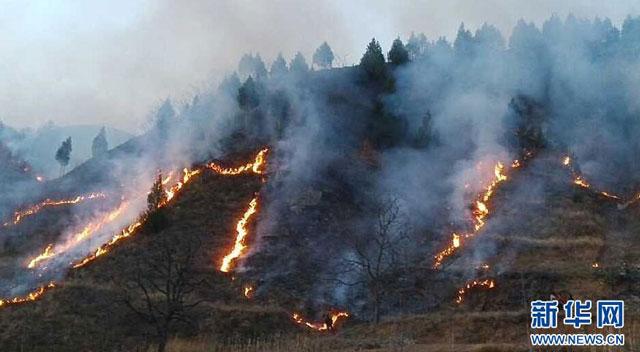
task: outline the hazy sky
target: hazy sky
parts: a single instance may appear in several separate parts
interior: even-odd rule
[[[288,61],[298,49],[309,59],[313,50],[323,41],[329,41],[340,63],[351,64],[358,61],[368,41],[374,36],[380,40],[385,52],[396,35],[405,38],[413,31],[423,32],[431,39],[444,35],[452,39],[461,21],[472,30],[486,22],[496,25],[506,36],[520,18],[540,24],[553,13],[564,18],[569,12],[581,17],[609,17],[618,26],[627,15],[640,15],[640,1],[624,0],[536,0],[346,1],[308,1],[292,0],[252,1],[230,0],[211,1],[199,0],[116,0],[94,1],[85,0],[49,1],[0,0],[0,120],[17,127],[37,126],[48,120],[61,124],[93,123],[105,124],[135,132],[142,126],[151,109],[167,96],[180,101],[217,80],[232,69],[244,52],[260,52],[267,64],[281,51]]]

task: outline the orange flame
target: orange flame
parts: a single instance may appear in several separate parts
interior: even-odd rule
[[[41,254],[31,260],[27,266],[29,267],[27,268],[34,268],[37,263],[41,261],[43,261],[49,258],[54,256],[55,254],[52,249],[53,249],[53,244],[49,244]]]
[[[254,160],[254,161],[246,163],[247,164],[237,167],[229,168],[225,168],[216,163],[212,162],[207,165],[208,168],[219,174],[224,175],[238,175],[247,172],[252,172],[256,174],[264,174],[264,167],[266,163],[266,156],[269,150],[268,148],[264,148],[259,151]]]
[[[119,207],[110,213],[97,223],[92,222],[65,244],[58,247],[49,244],[42,253],[31,260],[28,265],[29,269],[35,267],[40,263],[49,259],[73,247],[77,243],[90,236],[104,225],[116,219],[129,204],[128,202],[122,202]],[[72,264],[72,268],[79,268],[84,266],[110,251],[117,243],[126,238],[133,236],[146,220],[144,214],[136,222],[132,223],[93,252],[82,259]],[[201,168],[191,170],[184,168],[182,179],[167,191],[167,200],[160,205],[160,208],[168,204],[177,194],[193,177],[202,172]],[[56,285],[52,282],[24,296],[6,299],[0,299],[0,306],[22,303],[35,300]],[[253,173],[260,174],[264,172],[263,168],[266,163],[266,154],[269,148],[264,148],[257,155],[254,161],[249,168]],[[251,215],[256,212],[258,198],[254,198],[250,204],[250,214],[245,213],[246,219],[238,223],[237,229],[245,229],[246,223]],[[163,186],[169,183],[174,173],[169,173],[162,181]],[[237,243],[232,254],[239,250],[240,254],[245,247],[240,240],[240,248]],[[101,194],[82,196],[87,199],[91,199],[105,196]],[[234,173],[225,172],[226,175],[233,175]],[[229,258],[229,264],[234,258]],[[224,171],[229,169],[220,169]]]
[[[107,253],[120,241],[135,234],[138,228],[147,220],[144,216],[136,222],[130,225],[119,233],[113,236],[111,240],[101,246],[93,253],[87,256],[83,259],[73,264],[73,268],[78,268],[84,266],[93,261],[97,258]],[[185,185],[191,181],[193,177],[201,173],[202,170],[198,168],[191,170],[184,167],[182,179],[169,189],[165,191],[167,196],[165,202],[159,204],[159,207],[164,207],[182,190]],[[255,160],[251,165],[253,172],[258,173],[262,173],[261,168],[265,161],[264,157],[268,149],[265,148],[258,153]],[[257,199],[254,198],[251,204],[253,208],[253,213],[249,214],[250,217],[256,211]],[[162,180],[163,185],[168,183],[172,177],[172,172],[167,177]],[[232,175],[227,172],[226,175]],[[245,248],[243,247],[240,252]],[[243,237],[246,236],[246,232]]]
[[[495,280],[491,279],[486,279],[482,280],[473,280],[466,283],[467,284],[458,290],[457,295],[455,302],[460,305],[463,301],[465,296],[471,289],[478,288],[493,289],[495,286]]]
[[[58,254],[63,253],[73,248],[79,243],[88,238],[107,224],[111,223],[119,217],[129,205],[129,202],[123,201],[117,208],[106,215],[99,221],[90,223],[84,227],[82,231],[76,234],[66,243],[56,248],[55,253],[48,247],[44,252],[32,259],[27,267],[32,268],[36,267],[39,263],[47,260]],[[93,253],[89,255],[77,263],[72,265],[74,268],[86,265],[87,263],[104,254],[119,241],[134,234],[135,230],[143,224],[144,218],[128,226],[119,233],[114,236],[106,243],[101,246]],[[190,170],[184,167],[182,179],[169,189],[165,191],[167,195],[165,202],[158,205],[162,208],[168,204],[192,177],[200,173],[201,169]],[[171,172],[169,176],[162,180],[163,184],[169,182],[172,176]]]
[[[31,292],[23,296],[18,296],[13,298],[7,299],[0,299],[0,308],[29,302],[37,300],[47,291],[55,287],[55,282],[50,282],[49,284],[42,286]]]
[[[81,231],[71,236],[69,240],[63,244],[52,248],[52,245],[47,246],[43,252],[29,261],[28,268],[32,269],[40,265],[40,263],[47,261],[59,254],[64,253],[75,247],[86,239],[90,237],[97,231],[107,224],[112,222],[119,217],[128,206],[128,202],[124,201],[117,208],[106,215],[99,221],[89,223]]]
[[[248,285],[244,287],[244,296],[247,298],[251,298],[253,295],[254,291],[254,287],[249,285]]]
[[[504,172],[504,165],[498,161],[494,168],[494,178],[490,184],[485,189],[482,193],[478,194],[477,199],[474,201],[472,210],[473,232],[463,234],[453,233],[451,243],[434,256],[434,261],[433,268],[436,269],[440,267],[445,259],[455,253],[465,240],[473,237],[486,225],[486,219],[490,213],[488,205],[495,191],[500,184],[508,179]],[[513,162],[511,168],[519,167],[520,163]]]
[[[239,257],[243,253],[246,248],[246,246],[244,242],[246,237],[248,234],[247,224],[251,217],[253,215],[257,212],[258,198],[254,197],[249,204],[248,209],[244,213],[241,219],[237,222],[236,229],[236,238],[234,246],[231,252],[224,257],[220,267],[220,271],[225,272],[229,272],[231,269],[232,262]]]
[[[619,196],[609,193],[605,191],[601,191],[600,194],[608,198],[619,200],[622,199]]]
[[[159,209],[169,203],[175,196],[184,186],[186,184],[191,180],[193,176],[198,175],[201,171],[200,169],[196,169],[190,170],[187,168],[183,168],[183,175],[182,180],[178,182],[173,186],[165,191],[166,195],[166,201],[163,202],[157,205]]]
[[[565,156],[562,162],[563,166],[569,167],[573,176],[573,184],[586,189],[592,189],[591,185],[584,177],[584,176],[579,174],[571,164],[572,160],[569,156]],[[623,200],[620,196],[604,191],[593,190],[597,193],[607,198],[617,200]],[[626,203],[621,207],[625,207],[633,202],[630,201]]]
[[[117,243],[123,239],[134,235],[136,230],[142,225],[144,220],[140,220],[130,225],[119,233],[113,236],[111,240],[101,246],[93,253],[87,256],[83,259],[73,264],[72,268],[78,268],[84,266],[99,257],[109,252]]]
[[[329,331],[335,329],[336,323],[342,319],[346,319],[350,316],[348,312],[340,311],[330,313],[331,325],[330,327],[326,322],[316,323],[310,322],[304,319],[301,315],[297,313],[293,313],[291,316],[292,318],[297,324],[302,325],[314,330],[319,331]]]
[[[128,202],[123,202],[119,207],[110,213],[100,221],[90,223],[79,233],[74,236],[72,241],[53,251],[49,248],[29,262],[29,268],[35,267],[38,263],[49,259],[57,254],[65,252],[84,239],[89,237],[104,226],[119,217],[129,204]],[[122,239],[132,236],[139,227],[143,224],[146,219],[142,218],[125,228],[119,233],[114,236],[106,243],[101,246],[94,252],[73,265],[74,268],[81,267],[94,260],[98,257],[106,253]],[[164,208],[182,190],[185,185],[191,181],[193,177],[201,173],[202,169],[199,168],[193,169],[184,168],[181,180],[165,191],[166,193],[166,200],[158,206]],[[251,167],[254,172],[262,172],[261,169],[265,163],[265,156],[268,150],[267,147],[258,153]],[[166,185],[174,177],[171,171],[161,182]]]
[[[84,266],[93,261],[97,258],[107,253],[122,240],[135,235],[137,230],[143,225],[146,220],[146,216],[141,216],[137,221],[129,225],[111,238],[110,240],[102,245],[92,253],[88,255],[79,261],[72,264],[72,268],[79,268]],[[196,169],[190,170],[184,167],[182,179],[169,189],[165,191],[167,196],[165,201],[158,205],[159,208],[166,206],[183,188],[186,184],[190,182],[194,176],[199,175],[202,169]],[[164,184],[168,183],[172,177],[172,172],[167,177],[162,180],[163,185]]]
[[[590,184],[581,176],[576,176],[573,182],[574,184],[584,188],[590,188]]]
[[[65,199],[55,200],[47,199],[37,204],[31,206],[25,209],[14,212],[13,219],[9,222],[5,222],[3,226],[17,225],[19,223],[26,217],[36,214],[45,208],[49,207],[53,207],[67,205],[71,205],[79,203],[84,201],[89,200],[100,198],[106,198],[106,194],[99,192],[101,193],[92,193],[85,195],[77,196],[73,198],[69,199]]]

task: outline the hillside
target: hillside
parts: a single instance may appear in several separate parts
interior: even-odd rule
[[[81,164],[92,157],[91,152],[92,139],[98,134],[102,126],[89,124],[81,125],[60,126],[53,124],[48,124],[34,130],[29,129],[18,131],[4,124],[0,130],[0,141],[9,144],[12,150],[30,163],[39,174],[49,179],[59,177],[59,165],[54,158],[56,149],[60,146],[60,143],[68,137],[72,137],[73,147],[70,163],[71,168]],[[111,148],[118,146],[132,138],[132,134],[110,127],[106,131],[107,139]]]
[[[196,326],[180,326],[177,338],[169,343],[168,350],[236,350],[236,344],[256,344],[251,349],[289,350],[293,348],[310,348],[316,350],[405,350],[409,351],[526,350],[527,300],[546,297],[551,292],[569,291],[576,297],[621,297],[626,301],[628,351],[638,344],[638,279],[640,243],[634,235],[639,224],[637,206],[622,210],[601,196],[573,185],[567,172],[560,168],[553,172],[539,172],[556,161],[558,156],[550,155],[531,162],[498,191],[492,203],[496,210],[485,229],[441,270],[431,270],[428,259],[421,268],[419,292],[426,297],[438,297],[423,314],[392,315],[378,325],[359,322],[357,315],[347,321],[337,334],[324,334],[306,330],[290,320],[290,302],[263,292],[250,299],[243,297],[244,275],[239,271],[235,280],[217,270],[218,263],[232,245],[235,225],[255,193],[262,191],[260,210],[269,202],[260,176],[249,175],[227,176],[206,172],[188,184],[168,208],[171,227],[155,234],[146,226],[135,236],[88,266],[71,271],[60,285],[35,302],[1,309],[0,318],[2,350],[58,351],[95,350],[130,350],[144,342],[149,326],[123,304],[122,278],[130,274],[140,260],[158,255],[156,243],[168,240],[179,247],[181,243],[198,243],[196,265],[198,277],[208,282],[194,294],[205,301],[193,313],[199,318]],[[473,267],[477,251],[490,252],[490,270],[481,274],[496,280],[496,288],[471,290],[460,304],[454,303],[457,289],[462,286]],[[287,286],[305,281],[304,277],[289,277]],[[539,189],[523,199],[519,194],[532,187]],[[250,222],[250,236],[255,235],[255,222]],[[250,247],[256,239],[249,236]]]
[[[328,44],[322,44],[327,62],[310,66],[300,52],[288,64],[280,54],[268,72],[260,54],[247,54],[216,89],[206,89],[176,105],[168,98],[154,111],[148,131],[75,166],[62,177],[43,182],[1,184],[12,197],[0,205],[0,350],[61,351],[354,351],[531,351],[528,339],[534,333],[530,305],[537,300],[567,301],[612,299],[625,301],[625,326],[621,329],[566,326],[564,319],[553,332],[626,333],[625,351],[638,350],[640,255],[639,231],[640,115],[633,72],[640,68],[640,18],[627,18],[619,29],[606,20],[553,17],[538,26],[519,20],[507,43],[497,28],[486,24],[472,33],[461,24],[454,42],[413,34],[406,45],[397,38],[387,53],[375,38],[369,42],[357,66],[332,68]],[[569,313],[559,309],[559,320]]]

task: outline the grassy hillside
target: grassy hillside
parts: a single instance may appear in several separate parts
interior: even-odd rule
[[[565,170],[549,168],[556,156],[539,159],[518,173],[497,193],[492,205],[496,210],[484,231],[470,242],[439,271],[429,269],[430,259],[426,259],[422,270],[424,299],[435,295],[442,298],[434,309],[409,315],[389,316],[378,325],[362,322],[356,315],[335,334],[315,333],[297,326],[290,320],[288,304],[266,295],[249,300],[242,295],[243,275],[221,274],[217,269],[221,259],[230,249],[234,239],[234,227],[250,200],[262,187],[261,177],[253,175],[227,177],[206,172],[191,182],[168,209],[171,226],[155,234],[148,226],[110,253],[86,267],[71,271],[59,287],[46,294],[41,301],[0,309],[0,349],[8,351],[115,351],[147,350],[152,328],[123,304],[123,277],[132,274],[139,260],[159,254],[153,244],[165,240],[181,243],[197,241],[199,248],[195,259],[198,277],[207,282],[194,293],[203,301],[194,312],[197,325],[181,325],[167,348],[171,351],[283,351],[296,350],[319,351],[339,350],[408,351],[527,351],[528,311],[527,302],[536,298],[546,298],[552,292],[568,291],[576,298],[622,298],[627,302],[626,319],[627,351],[635,350],[640,342],[638,327],[638,283],[640,243],[636,235],[640,224],[638,207],[621,210],[604,198],[572,185]],[[456,292],[473,271],[477,252],[492,253],[489,270],[479,274],[496,279],[496,289],[471,291],[460,305],[454,303]],[[304,277],[290,277],[291,283],[304,282]]]

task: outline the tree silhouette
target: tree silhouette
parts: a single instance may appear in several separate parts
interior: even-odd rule
[[[103,126],[99,132],[93,140],[92,145],[92,156],[95,158],[99,158],[103,157],[107,154],[108,150],[108,143],[106,137],[106,131]]]
[[[426,56],[429,44],[426,36],[422,33],[416,35],[412,33],[407,42],[405,47],[409,54],[409,60],[415,61],[420,59]]]
[[[225,76],[225,77],[222,81],[218,87],[218,91],[229,96],[235,97],[237,93],[239,88],[241,87],[241,83],[237,73],[234,72],[230,75]]]
[[[283,57],[281,53],[279,53],[277,57],[272,64],[270,69],[270,73],[271,77],[280,77],[288,73],[288,70],[286,62]]]
[[[489,25],[485,23],[481,28],[476,31],[474,38],[476,45],[479,49],[493,51],[497,51],[504,50],[505,41],[500,32],[495,26]]]
[[[267,72],[266,67],[259,53],[254,56],[251,54],[244,54],[241,59],[238,66],[238,72],[243,79],[249,76],[252,76],[256,79],[260,79],[267,76]]]
[[[324,69],[331,68],[334,59],[334,55],[332,51],[327,42],[323,42],[315,51],[313,57],[313,64],[319,67]]]
[[[260,99],[256,82],[253,80],[252,76],[249,76],[239,89],[238,92],[238,103],[240,107],[244,110],[250,110],[256,108],[260,103]]]
[[[152,187],[150,192],[147,197],[148,212],[152,212],[156,210],[160,207],[167,201],[167,197],[162,181],[162,174],[159,174],[156,179]]]
[[[473,36],[470,31],[465,29],[464,23],[461,24],[458,30],[456,38],[453,45],[456,56],[466,59],[470,59],[473,53]]]
[[[169,220],[163,205],[167,202],[167,195],[164,189],[162,181],[162,176],[160,173],[152,186],[150,193],[147,195],[147,223],[152,233],[156,233],[161,231],[168,226]]]
[[[158,110],[155,117],[155,127],[158,132],[162,138],[166,138],[169,131],[174,122],[176,114],[170,100],[166,99]]]
[[[254,74],[253,67],[253,56],[250,54],[244,54],[241,58],[238,64],[238,73],[242,79],[244,79],[249,76],[253,74]]]
[[[386,78],[386,65],[384,56],[380,45],[374,37],[368,45],[366,50],[360,62],[360,66],[370,79],[379,80]]]
[[[407,222],[398,200],[394,197],[384,197],[375,200],[368,210],[372,215],[372,225],[365,231],[346,237],[347,246],[352,252],[351,256],[345,257],[341,263],[339,271],[349,274],[350,279],[345,280],[337,279],[340,283],[350,286],[361,287],[367,292],[368,304],[371,309],[372,320],[378,324],[383,313],[382,309],[386,298],[398,289],[401,274],[410,260],[407,233]]]
[[[70,157],[72,149],[72,141],[70,136],[64,141],[63,141],[61,145],[58,149],[55,155],[55,159],[61,165],[60,172],[60,176],[64,175],[65,170],[70,161]]]
[[[263,78],[267,76],[267,72],[265,64],[260,55],[261,54],[256,54],[256,55],[253,60],[253,68],[254,74],[257,79],[259,79]]]
[[[418,127],[415,133],[412,143],[412,147],[419,149],[428,147],[432,142],[434,138],[434,132],[432,126],[432,117],[430,112],[427,112],[422,118],[421,124]]]
[[[191,329],[195,328],[196,319],[193,313],[194,308],[202,302],[196,295],[196,290],[205,284],[204,280],[200,278],[196,269],[195,259],[201,244],[197,237],[188,233],[179,241],[162,234],[147,242],[145,248],[137,247],[135,255],[135,265],[120,277],[112,277],[113,282],[122,289],[122,302],[143,321],[151,326],[157,352],[165,352],[167,341],[175,331],[179,324],[186,326]]]
[[[309,71],[309,67],[303,55],[299,52],[297,52],[290,64],[290,70],[293,74],[298,76],[298,77],[306,75]]]
[[[393,42],[392,47],[388,53],[388,59],[393,65],[397,66],[402,65],[409,62],[409,54],[400,38],[396,38]]]

